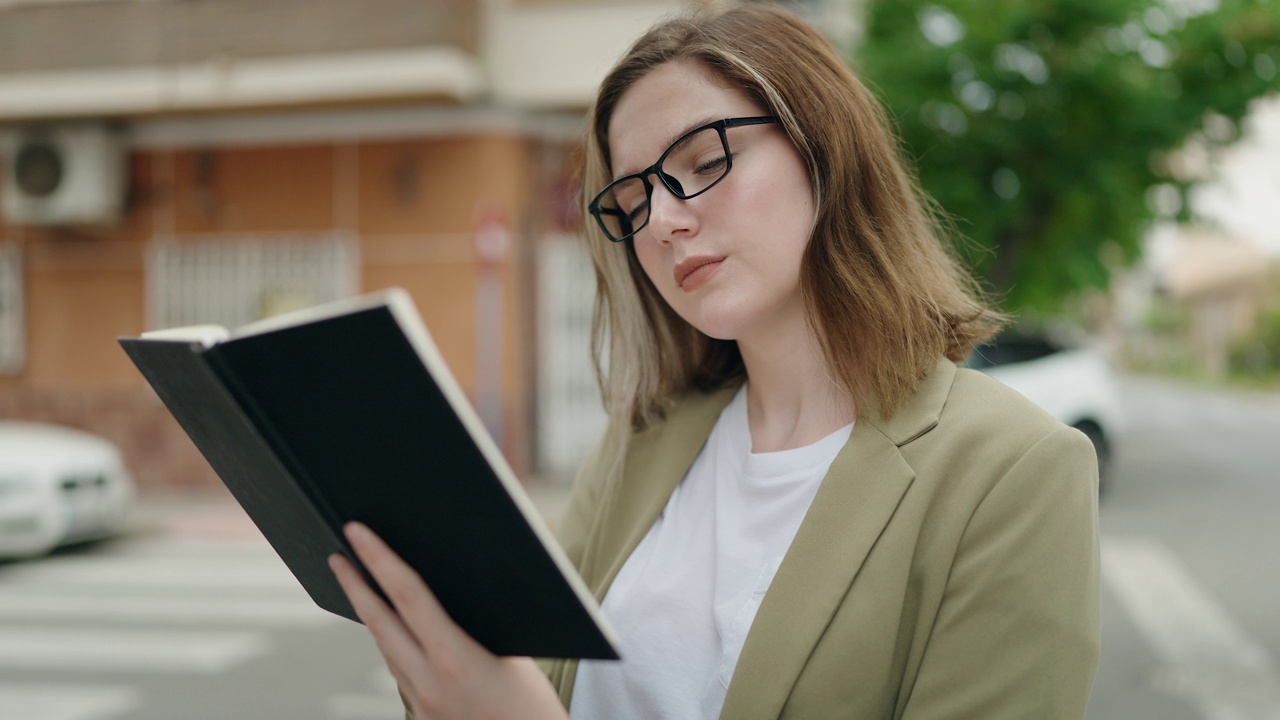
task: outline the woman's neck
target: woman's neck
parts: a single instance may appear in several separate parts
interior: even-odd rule
[[[738,341],[748,379],[747,394],[749,424],[752,440],[752,453],[770,452],[803,447],[819,440],[856,419],[856,409],[849,393],[837,383],[824,357],[818,339],[805,322],[801,321],[779,333],[771,333],[769,337]]]

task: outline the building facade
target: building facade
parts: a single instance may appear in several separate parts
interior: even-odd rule
[[[121,445],[142,489],[209,487],[217,480],[117,346],[116,338],[171,325],[212,322],[233,326],[292,308],[395,285],[408,289],[459,381],[482,411],[518,474],[563,473],[581,451],[586,420],[565,397],[589,408],[591,389],[583,332],[590,312],[591,277],[573,243],[579,222],[574,176],[582,113],[596,83],[626,42],[676,3],[429,0],[17,1],[0,5],[0,291],[0,418],[40,420],[89,429]]]

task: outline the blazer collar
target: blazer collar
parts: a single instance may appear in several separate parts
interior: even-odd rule
[[[721,412],[734,396],[742,383],[733,384],[710,393],[690,393],[672,408],[665,421],[638,434],[631,439],[621,481],[604,498],[606,505],[597,519],[599,542],[592,543],[582,561],[583,574],[596,597],[602,598],[622,565],[642,540],[693,463],[711,432]]]
[[[726,696],[720,717],[749,720],[772,720],[778,717],[807,659],[849,591],[862,566],[916,476],[898,448],[935,427],[957,370],[952,362],[943,360],[921,383],[915,396],[889,421],[873,412],[860,416],[849,439],[832,464],[764,598],[748,634]]]
[[[880,412],[874,408],[858,418],[860,422],[865,421],[879,429],[882,434],[897,446],[902,446],[927,432],[936,425],[950,392],[957,370],[956,364],[944,358],[918,384],[915,395],[890,419],[884,419]]]

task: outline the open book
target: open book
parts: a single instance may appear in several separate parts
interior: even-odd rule
[[[327,565],[326,556],[338,551],[356,560],[340,530],[347,521],[363,521],[417,570],[456,622],[493,653],[542,657],[616,658],[615,637],[591,595],[539,515],[443,361],[407,292],[395,289],[270,318],[231,332],[212,325],[159,331],[118,340],[154,390],[319,607],[359,621]]]

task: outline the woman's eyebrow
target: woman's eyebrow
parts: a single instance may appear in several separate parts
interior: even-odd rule
[[[664,149],[664,153],[679,139],[688,133],[699,127],[715,122],[718,119],[712,115],[706,115],[687,124],[680,129],[672,133],[663,144]],[[640,170],[617,173],[612,180],[615,181],[627,176],[636,174]]]

